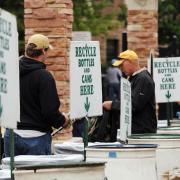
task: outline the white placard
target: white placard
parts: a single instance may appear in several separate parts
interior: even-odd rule
[[[75,118],[79,118],[87,116],[90,117],[95,116],[102,115],[102,89],[101,74],[100,51],[99,46],[99,42],[95,41],[71,41],[70,50],[70,116],[72,119]]]
[[[124,141],[125,142],[127,138],[127,136],[129,136],[131,135],[131,131],[132,115],[132,111],[131,94],[131,85],[129,81],[124,78],[121,78],[121,88],[120,86],[121,92],[119,93],[121,93],[120,116],[120,140]]]
[[[85,31],[75,31],[73,32],[72,33],[72,41],[91,41],[92,39],[91,32]]]
[[[16,17],[8,12],[1,9],[0,10],[0,122],[1,126],[9,128],[16,128],[17,125],[17,121],[21,120],[20,119],[20,113],[19,92],[19,76],[18,43],[18,35],[17,28]]]
[[[168,58],[154,58],[153,61],[153,76],[155,83],[156,102],[160,103],[167,102],[173,102],[180,101],[180,57],[170,57]]]

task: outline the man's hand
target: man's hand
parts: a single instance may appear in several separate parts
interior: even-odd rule
[[[65,123],[64,121],[63,128],[69,127],[67,126],[71,125],[70,120],[67,114],[63,113],[61,114],[63,114],[65,118]]]
[[[103,104],[103,108],[105,108],[107,110],[111,110],[112,106],[112,101],[104,101]]]

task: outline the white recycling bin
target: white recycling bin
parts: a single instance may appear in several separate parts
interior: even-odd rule
[[[177,127],[175,126],[180,126],[180,119],[172,119],[174,120],[170,120],[170,126]]]
[[[111,180],[157,180],[157,175],[155,161],[155,157],[156,145],[134,145],[130,144],[122,145],[124,144],[112,146],[108,145],[107,147],[105,144],[102,146],[90,146],[86,149],[87,151],[87,159],[93,160],[97,159],[95,160],[107,161],[106,165],[105,172],[106,179]]]
[[[169,180],[169,172],[173,171],[175,169],[179,169],[180,167],[180,135],[174,134],[176,135],[164,134],[149,134],[145,135],[134,135],[128,138],[128,142],[130,143],[137,144],[141,143],[148,144],[155,143],[153,144],[158,144],[158,147],[156,151],[156,162],[157,166],[158,180]]]
[[[10,169],[0,169],[0,180],[11,180],[11,174]]]
[[[158,127],[157,134],[179,134],[180,136],[180,126],[173,126],[169,127],[165,127],[159,128]]]
[[[103,162],[81,162],[79,163],[69,163],[60,165],[50,166],[28,166],[16,168],[14,172],[15,180],[77,180],[103,180],[105,176],[104,170],[105,168],[105,163]]]
[[[15,179],[16,180],[76,180],[74,179],[83,180],[103,180],[105,176],[105,162],[99,162],[88,161],[84,162],[84,156],[79,154],[66,155],[60,154],[58,155],[46,155],[48,156],[43,155],[37,156],[32,155],[27,155],[15,156],[15,170],[13,171]],[[2,159],[2,167],[5,169],[10,168],[10,158],[6,158]]]

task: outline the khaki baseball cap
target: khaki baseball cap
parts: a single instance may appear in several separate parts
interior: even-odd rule
[[[35,44],[37,46],[33,49],[44,49],[48,48],[53,49],[53,47],[49,44],[49,40],[48,37],[44,36],[46,35],[39,34],[35,34],[31,36],[30,37],[28,40],[28,41],[27,45],[31,44]]]
[[[123,52],[119,54],[118,59],[119,60],[116,60],[113,64],[113,66],[120,66],[126,58],[126,60],[128,60],[133,61],[138,59],[138,57],[136,53],[134,51],[130,50],[125,50],[127,51],[123,51]]]

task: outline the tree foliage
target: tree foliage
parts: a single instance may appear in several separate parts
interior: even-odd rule
[[[126,16],[126,8],[127,7],[123,6],[123,11],[111,12],[103,12],[103,11],[106,7],[111,6],[113,2],[109,0],[103,0],[99,1],[91,0],[73,0],[74,8],[74,17],[73,30],[76,31],[90,31],[93,35],[97,35],[101,33],[105,33],[110,30],[114,28],[116,28],[120,26],[123,26],[127,18],[121,19]]]
[[[126,25],[127,10],[125,5],[121,5],[120,9],[116,12],[102,13],[104,8],[108,7],[108,6],[112,5],[113,1],[109,0],[72,0],[74,5],[74,17],[73,30],[78,31],[91,31],[93,35],[97,35],[101,33],[105,33],[110,30],[118,27]],[[173,35],[177,35],[178,44],[180,44],[180,5],[179,0],[159,0],[159,12],[158,16],[159,20],[159,44],[169,44]],[[20,50],[24,48],[24,8],[23,3],[24,5],[24,0],[0,0],[0,7],[14,14],[17,18],[19,37],[20,46]]]
[[[0,0],[0,8],[1,8],[8,11],[16,16],[17,20],[18,31],[19,35],[19,48],[20,52],[24,52],[24,0]]]
[[[168,44],[171,42],[174,35],[177,37],[178,44],[180,44],[180,1],[178,0],[159,0],[159,28],[159,43],[162,44]]]

